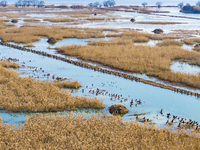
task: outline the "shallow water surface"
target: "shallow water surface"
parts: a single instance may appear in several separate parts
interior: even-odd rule
[[[171,70],[175,72],[180,72],[190,74],[195,74],[200,73],[200,67],[195,65],[191,65],[187,63],[183,62],[179,62],[175,61],[177,62],[173,62],[171,66]]]

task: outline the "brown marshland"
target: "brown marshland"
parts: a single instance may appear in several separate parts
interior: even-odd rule
[[[11,112],[54,112],[59,111],[70,110],[80,108],[95,108],[100,109],[104,108],[103,100],[100,100],[96,98],[83,97],[77,96],[73,96],[68,92],[64,90],[59,90],[61,89],[57,87],[66,87],[70,88],[75,87],[77,88],[80,87],[80,83],[76,82],[72,82],[68,83],[66,82],[58,83],[58,81],[54,83],[46,81],[37,81],[29,77],[23,78],[18,76],[18,74],[14,71],[7,71],[4,67],[0,66],[0,102],[1,104],[0,109],[5,110]],[[2,65],[5,66],[3,62]]]

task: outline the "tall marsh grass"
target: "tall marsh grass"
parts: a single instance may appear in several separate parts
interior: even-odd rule
[[[184,44],[189,45],[193,45],[194,44],[194,40],[192,39],[185,39],[183,40]]]
[[[0,31],[0,38],[5,42],[27,43],[31,43],[40,40],[40,36],[46,37],[48,38],[53,37],[57,40],[61,40],[65,38],[77,38],[81,39],[86,38],[101,38],[106,36],[102,33],[103,29],[98,29],[100,30],[95,29],[83,28],[85,29],[79,28],[72,28],[56,27],[48,28],[41,26],[34,27],[30,27],[26,26],[28,27],[15,28],[11,28],[3,30]]]
[[[53,112],[58,111],[71,110],[79,108],[95,108],[99,109],[104,108],[103,100],[100,100],[96,98],[92,98],[76,96],[73,96],[68,92],[64,90],[61,90],[51,82],[45,81],[37,81],[29,77],[25,78],[19,77],[17,73],[13,71],[7,71],[4,67],[0,66],[0,101],[1,105],[0,106],[0,110],[5,110],[11,112]]]
[[[175,40],[165,40],[157,44],[159,46],[181,46],[184,44],[180,42]]]
[[[56,22],[73,22],[77,20],[70,18],[45,18],[47,19],[43,19],[43,21]]]
[[[0,66],[2,66],[6,68],[12,68],[17,69],[15,68],[20,68],[20,65],[16,63],[11,62],[3,60],[0,61]]]
[[[183,22],[169,22],[155,21],[139,21],[134,23],[139,24],[158,24],[163,25],[176,24],[187,24]]]
[[[173,82],[181,83],[187,85],[197,88],[200,88],[200,74],[192,75],[184,73],[173,73],[170,68],[172,61],[176,60],[177,61],[184,61],[190,64],[196,65],[200,66],[200,54],[193,52],[187,51],[183,49],[179,46],[157,46],[153,47],[149,46],[145,46],[130,44],[131,43],[121,45],[117,44],[92,44],[94,45],[80,46],[75,45],[71,46],[65,46],[57,48],[57,51],[65,55],[77,56],[79,58],[84,60],[88,60],[100,63],[110,67],[126,71],[130,71],[138,73],[143,73]],[[175,41],[175,45],[179,44],[179,42]]]
[[[101,115],[97,116],[91,115],[86,118],[83,117],[83,115],[76,115],[72,114],[67,116],[39,115],[35,116],[31,116],[29,119],[25,120],[25,125],[19,127],[15,129],[7,125],[0,118],[0,145],[1,149],[81,149],[85,150],[94,149],[117,149],[121,150],[128,149],[149,149],[162,150],[166,149],[175,150],[179,149],[183,150],[194,149],[200,149],[200,144],[199,146],[200,138],[193,133],[187,133],[183,131],[171,131],[168,129],[158,129],[153,126],[141,125],[133,121],[131,122],[123,122],[122,117],[109,117],[106,115]]]
[[[54,81],[53,83],[54,85],[59,87],[62,88],[67,88],[78,89],[82,86],[81,85],[78,81]]]

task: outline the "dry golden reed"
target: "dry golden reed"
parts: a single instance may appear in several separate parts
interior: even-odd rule
[[[54,81],[53,83],[54,85],[59,87],[62,88],[67,88],[78,89],[82,86],[81,85],[78,81]]]
[[[45,18],[47,19],[43,19],[43,21],[56,22],[73,22],[77,20],[70,18]]]
[[[189,45],[193,45],[194,44],[194,40],[192,39],[184,39],[183,42],[184,44]]]
[[[137,21],[139,22],[135,22],[133,23],[140,24],[158,24],[162,25],[175,24],[187,24],[183,22],[167,22],[153,21]]]
[[[40,22],[40,20],[36,19],[25,19],[22,21],[27,22]]]
[[[0,61],[0,66],[2,66],[6,68],[12,68],[17,69],[15,68],[20,68],[20,65],[16,63],[11,62],[3,60]]]
[[[70,28],[56,27],[48,28],[40,26],[34,27],[29,27],[24,26],[24,27],[17,28],[13,28],[2,30],[0,32],[0,39],[5,42],[25,43],[30,43],[41,40],[39,39],[40,36],[46,37],[48,38],[53,37],[57,40],[61,40],[65,38],[77,38],[81,39],[86,38],[101,38],[106,36],[102,33],[103,29],[98,29],[100,30],[95,29],[83,28],[85,29],[79,28]]]
[[[197,43],[200,43],[200,38],[193,38],[192,40]]]
[[[31,116],[29,119],[25,120],[25,125],[14,129],[7,125],[3,123],[2,119],[0,119],[0,147],[3,149],[60,149],[58,150],[67,149],[81,149],[85,150],[102,149],[117,149],[121,150],[130,149],[145,149],[149,150],[153,149],[158,150],[164,150],[168,149],[173,150],[182,149],[180,150],[196,149],[200,149],[200,144],[199,146],[200,138],[193,133],[187,133],[183,131],[171,131],[168,129],[158,129],[153,126],[141,125],[133,121],[131,122],[123,122],[122,117],[110,117],[106,115],[100,115],[98,116],[90,115],[86,118],[83,117],[83,115],[76,115],[72,114],[67,116],[42,115],[38,114],[37,116]]]
[[[113,68],[122,70],[126,71],[130,71],[138,73],[142,73],[172,82],[185,84],[196,88],[200,88],[200,74],[193,75],[184,73],[176,73],[172,72],[170,67],[173,61],[182,61],[187,62],[191,64],[200,66],[200,54],[193,52],[187,51],[183,49],[179,46],[154,46],[156,47],[138,45],[134,45],[134,43],[122,44],[121,45],[117,44],[98,44],[98,41],[97,44],[93,43],[93,45],[81,46],[74,45],[72,46],[64,46],[56,49],[58,52],[67,55],[76,56],[81,59],[88,60],[100,63]],[[179,45],[180,42],[177,41],[173,42],[166,42],[169,43],[174,43],[174,45]]]
[[[99,109],[104,108],[103,100],[100,100],[96,98],[92,98],[76,96],[73,96],[68,92],[64,90],[61,91],[60,89],[51,82],[45,81],[37,81],[28,77],[25,78],[19,77],[17,73],[13,71],[8,71],[4,68],[0,66],[0,104],[1,102],[0,108],[1,110],[5,110],[11,112],[52,112],[68,110],[80,108],[95,108]]]
[[[159,46],[181,46],[184,44],[180,42],[175,40],[165,40],[157,44]]]

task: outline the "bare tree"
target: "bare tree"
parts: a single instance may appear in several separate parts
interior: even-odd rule
[[[157,2],[156,4],[158,8],[160,8],[162,4],[162,2]]]
[[[38,8],[41,7],[43,7],[45,3],[43,2],[45,1],[42,1],[38,2]]]
[[[89,3],[88,6],[93,6],[93,3]]]
[[[32,3],[34,7],[40,2],[37,0],[33,0]]]
[[[0,4],[1,6],[6,7],[7,5],[7,1],[5,0],[6,1],[1,1]]]
[[[182,9],[184,5],[184,3],[182,2],[178,4],[178,8],[179,7]]]
[[[199,1],[195,4],[198,6],[200,6],[200,1]]]
[[[32,1],[28,0],[27,3],[27,7],[29,7],[32,3]]]
[[[104,7],[109,7],[110,6],[111,7],[117,4],[116,3],[114,0],[107,0],[109,1],[104,1],[103,4]]]
[[[144,7],[149,4],[145,2],[142,3],[143,7]]]
[[[186,3],[186,6],[192,6],[188,3]]]
[[[98,2],[97,2],[93,3],[94,8],[95,7],[97,7],[101,4]]]

